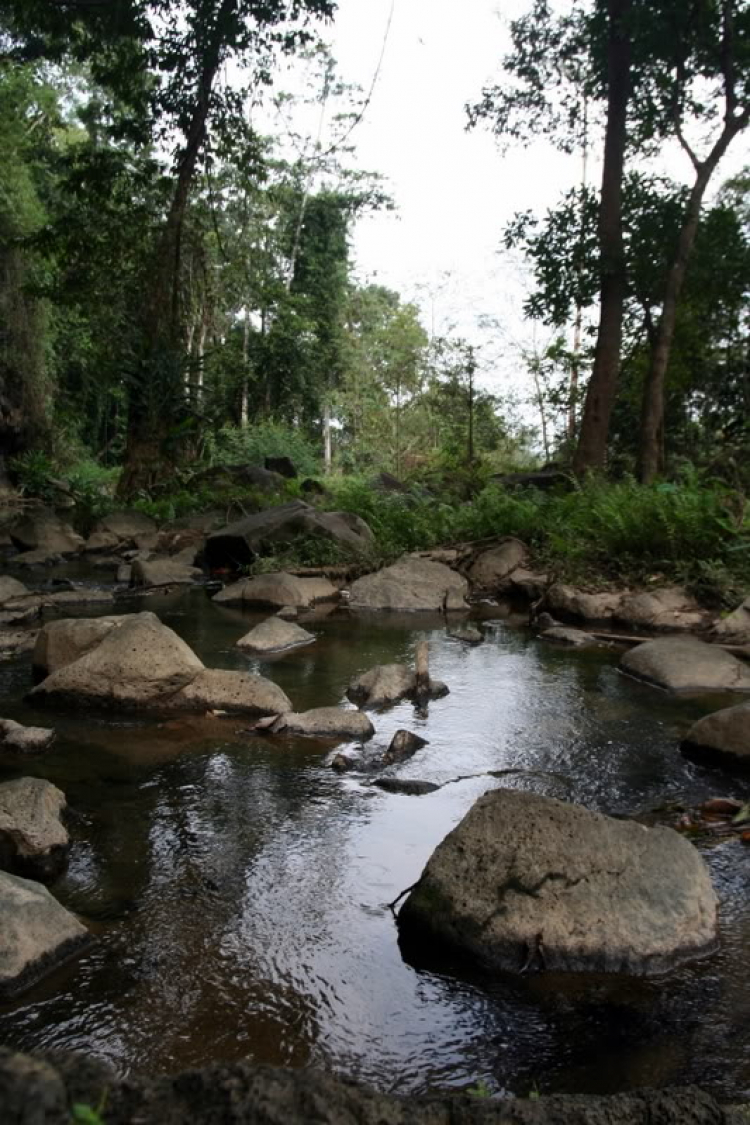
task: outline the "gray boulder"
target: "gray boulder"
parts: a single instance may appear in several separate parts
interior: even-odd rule
[[[166,707],[172,710],[185,710],[192,711],[217,710],[253,716],[263,716],[274,715],[291,709],[291,702],[281,688],[264,677],[243,672],[217,669],[203,669],[192,681],[178,692],[167,702]]]
[[[337,707],[322,707],[299,713],[289,712],[281,715],[273,728],[274,733],[284,733],[329,739],[329,738],[364,741],[374,736],[375,730],[368,717],[358,710],[350,710]]]
[[[49,555],[65,555],[79,552],[84,544],[83,538],[67,523],[59,518],[51,509],[39,509],[12,526],[9,530],[12,541],[24,552],[43,552]]]
[[[564,618],[607,621],[616,616],[624,596],[623,592],[605,592],[594,594],[579,590],[566,584],[556,583],[547,591],[546,605],[553,612]]]
[[[283,651],[312,643],[316,640],[315,636],[292,622],[288,622],[277,616],[262,622],[251,630],[236,642],[238,647],[253,653],[265,654]]]
[[[198,578],[202,577],[202,571],[194,566],[182,564],[174,558],[161,559],[156,558],[150,561],[135,560],[132,564],[130,586],[149,588],[170,585],[193,584]]]
[[[336,600],[339,595],[338,590],[325,578],[299,578],[283,572],[276,572],[243,579],[219,591],[213,599],[217,604],[234,605],[242,605],[249,608],[265,608],[278,609],[290,606],[307,608],[319,601]]]
[[[717,641],[745,645],[750,645],[750,596],[748,596],[737,609],[716,623],[712,630],[712,635]]]
[[[471,564],[466,573],[473,588],[484,591],[493,592],[500,588],[504,580],[526,560],[527,550],[522,542],[514,538],[508,538],[501,543],[479,554]]]
[[[700,628],[708,622],[708,614],[700,608],[696,601],[681,588],[676,586],[666,588],[623,594],[615,613],[615,619],[629,627],[658,630],[688,631]]]
[[[47,622],[40,631],[35,642],[33,657],[33,667],[36,678],[44,678],[64,666],[72,663],[101,643],[105,636],[128,620],[128,616],[107,616],[95,618],[73,618]]]
[[[350,587],[350,606],[354,609],[375,609],[421,611],[465,610],[468,585],[465,579],[453,570],[441,563],[411,555],[404,555],[394,564],[384,569],[356,580]]]
[[[0,869],[25,877],[48,881],[56,877],[65,866],[69,845],[68,834],[62,822],[61,815],[66,806],[66,796],[49,781],[39,778],[27,777],[0,784]]]
[[[394,663],[386,665],[378,665],[353,680],[348,687],[346,693],[349,699],[360,707],[379,708],[388,706],[415,695],[417,684],[414,670],[403,664]],[[431,680],[426,694],[428,698],[441,698],[450,692],[443,682]]]
[[[7,601],[29,594],[27,587],[22,583],[16,579],[10,576],[0,576],[0,606],[4,605]]]
[[[692,725],[684,739],[683,748],[689,753],[690,757],[710,762],[715,760],[731,768],[733,766],[744,771],[750,767],[750,701],[734,706],[725,708],[704,717]]]
[[[0,871],[0,998],[8,998],[30,985],[61,962],[82,949],[91,940],[88,931],[73,915],[62,907],[42,885]]]
[[[355,551],[364,551],[372,544],[373,534],[360,517],[344,512],[322,512],[300,499],[287,504],[245,517],[207,536],[205,552],[207,565],[212,568],[227,566],[236,567],[251,563],[257,555],[278,545],[293,542],[297,537],[320,536],[334,541]]]
[[[536,572],[520,566],[507,577],[502,586],[502,592],[512,598],[522,599],[526,601],[536,601],[541,598],[547,588],[549,580],[546,573]]]
[[[553,626],[543,630],[539,635],[542,639],[571,647],[587,647],[598,644],[597,639],[589,633],[572,627],[560,626]]]
[[[109,536],[115,536],[118,543],[134,541],[138,537],[155,533],[159,530],[154,520],[140,512],[133,510],[121,510],[109,514],[98,521],[95,526],[92,534],[105,533]]]
[[[397,918],[400,932],[410,943],[440,944],[457,949],[490,970],[521,971],[536,969],[657,974],[715,947],[717,904],[707,867],[696,849],[675,831],[612,818],[536,794],[502,789],[486,793],[435,851]]]
[[[0,719],[0,749],[27,754],[35,754],[45,752],[55,740],[56,734],[54,730],[39,727],[25,726],[13,720],[7,719]]]
[[[637,646],[622,656],[620,663],[621,669],[630,675],[670,691],[750,691],[750,667],[726,651],[691,637],[676,637],[651,640]]]
[[[292,708],[284,692],[266,679],[246,673],[207,669],[182,639],[150,612],[127,616],[119,625],[108,631],[99,644],[72,662],[59,667],[31,691],[30,698],[36,703],[80,707],[86,705],[103,708],[200,711],[217,709],[254,715],[273,714]]]

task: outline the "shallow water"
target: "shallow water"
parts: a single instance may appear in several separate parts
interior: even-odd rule
[[[469,649],[448,637],[441,619],[320,613],[306,622],[318,643],[267,661],[250,660],[232,646],[257,618],[212,605],[202,590],[130,603],[156,612],[213,666],[258,670],[282,685],[297,709],[338,703],[350,678],[377,663],[411,659],[416,641],[430,639],[432,673],[452,690],[420,720],[407,703],[375,717],[375,744],[384,748],[398,727],[417,730],[430,744],[390,774],[450,784],[421,798],[383,793],[358,776],[339,776],[330,769],[331,748],[307,740],[271,739],[243,733],[246,721],[179,718],[164,724],[35,711],[21,700],[31,680],[28,660],[0,664],[0,714],[58,728],[59,740],[49,755],[25,761],[0,755],[0,778],[34,772],[63,788],[74,811],[72,862],[53,892],[86,920],[99,939],[91,949],[0,1010],[0,1042],[22,1049],[84,1049],[127,1071],[167,1072],[215,1060],[245,1059],[296,1066],[312,1064],[365,1078],[382,1089],[404,1092],[462,1087],[482,1080],[498,1091],[561,1090],[608,1092],[643,1085],[697,1081],[723,1096],[750,1094],[750,988],[745,969],[750,951],[750,850],[734,840],[704,848],[722,901],[722,942],[718,953],[655,981],[552,975],[487,980],[424,953],[417,968],[403,960],[389,903],[417,879],[432,850],[484,791],[497,785],[522,786],[608,812],[628,814],[677,798],[696,803],[710,795],[749,796],[750,784],[689,764],[677,750],[679,737],[696,717],[726,702],[721,699],[676,699],[620,676],[614,651],[574,653],[546,646],[521,629],[491,621],[484,645]]]

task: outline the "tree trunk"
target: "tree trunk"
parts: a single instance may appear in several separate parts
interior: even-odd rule
[[[631,47],[626,22],[632,6],[632,0],[608,0],[608,98],[599,222],[599,238],[601,262],[600,316],[593,368],[586,397],[578,444],[573,463],[576,474],[603,468],[605,464],[609,426],[615,398],[620,361],[623,311],[626,289],[626,269],[622,229],[622,186],[626,137],[627,108],[631,92]]]
[[[332,471],[332,444],[331,421],[331,408],[329,402],[324,405],[323,418],[324,458],[324,471],[325,475],[330,475]]]
[[[704,161],[695,163],[697,175],[689,199],[679,236],[676,251],[668,274],[661,314],[651,350],[649,367],[645,381],[642,404],[639,461],[639,478],[643,484],[651,483],[663,468],[664,436],[665,385],[680,296],[699,225],[703,199],[711,177],[731,141],[748,123],[748,114],[727,118],[721,135]]]

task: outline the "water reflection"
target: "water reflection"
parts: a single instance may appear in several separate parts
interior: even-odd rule
[[[717,700],[676,700],[619,676],[611,651],[560,652],[499,621],[488,623],[486,643],[471,649],[447,637],[442,619],[330,615],[304,622],[317,643],[270,661],[250,660],[233,645],[261,616],[217,608],[198,590],[160,604],[143,599],[196,648],[208,665],[261,671],[279,683],[299,709],[337,703],[350,679],[376,663],[411,659],[418,640],[430,638],[432,674],[452,689],[420,719],[407,702],[377,716],[373,750],[384,750],[398,727],[416,730],[430,743],[391,773],[435,782],[445,787],[420,798],[386,794],[356,776],[338,777],[328,766],[329,750],[311,741],[247,736],[246,723],[195,718],[119,723],[88,716],[54,716],[60,740],[50,755],[26,762],[0,757],[2,777],[32,772],[60,784],[76,812],[71,868],[54,889],[61,899],[87,919],[101,940],[83,958],[59,970],[18,1001],[0,1008],[0,1041],[24,1048],[63,1047],[89,1050],[126,1070],[170,1071],[212,1060],[242,1058],[293,1066],[316,1062],[398,1091],[459,1087],[482,1079],[498,1090],[616,1090],[642,1084],[699,1081],[734,1097],[750,1086],[750,991],[743,973],[750,941],[747,853],[734,839],[706,851],[723,902],[721,952],[657,982],[548,976],[485,979],[458,963],[432,960],[423,949],[416,968],[402,957],[388,903],[418,877],[429,854],[483,791],[500,784],[529,788],[610,812],[629,813],[675,797],[697,802],[710,794],[748,796],[748,781],[733,781],[684,761],[677,748],[678,735]],[[3,713],[28,721],[49,721],[22,700],[30,672],[26,661],[2,667]]]

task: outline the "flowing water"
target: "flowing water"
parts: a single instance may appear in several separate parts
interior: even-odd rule
[[[339,703],[351,678],[377,663],[411,660],[417,640],[430,640],[431,673],[452,689],[420,719],[407,703],[376,716],[375,745],[384,749],[399,726],[418,731],[430,744],[390,774],[439,782],[444,787],[420,798],[384,793],[356,774],[340,776],[330,769],[331,748],[309,740],[269,738],[245,733],[243,721],[181,718],[164,723],[36,711],[22,700],[31,680],[29,659],[0,664],[0,714],[58,729],[53,751],[39,758],[0,757],[0,779],[31,773],[48,778],[64,790],[74,814],[70,867],[51,889],[98,937],[88,951],[0,1009],[0,1043],[22,1049],[76,1048],[106,1059],[123,1072],[170,1072],[211,1061],[242,1059],[292,1066],[315,1065],[366,1079],[385,1091],[426,1091],[486,1083],[494,1090],[610,1092],[638,1086],[696,1081],[724,1097],[750,1094],[750,850],[736,840],[703,846],[721,901],[722,942],[718,953],[656,980],[544,974],[486,979],[425,952],[417,966],[402,959],[390,902],[417,879],[432,850],[485,790],[499,785],[520,786],[611,813],[630,814],[678,799],[696,803],[711,795],[749,796],[750,784],[689,764],[678,751],[678,740],[692,720],[727,701],[722,699],[676,699],[619,675],[616,651],[562,652],[501,621],[487,621],[485,644],[471,649],[448,637],[440,618],[319,614],[304,624],[318,636],[316,644],[267,661],[248,659],[232,646],[256,619],[213,605],[201,589],[131,604],[155,611],[212,666],[258,671],[280,683],[298,709]]]

